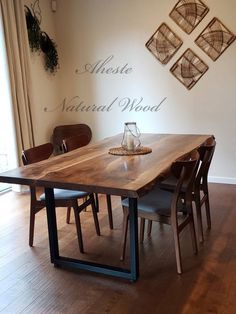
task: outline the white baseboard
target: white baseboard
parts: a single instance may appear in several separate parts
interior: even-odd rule
[[[224,177],[217,177],[209,176],[208,178],[208,182],[215,183],[231,184],[236,184],[236,178]]]

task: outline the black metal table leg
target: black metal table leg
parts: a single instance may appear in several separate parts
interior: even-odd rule
[[[111,195],[106,195],[107,206],[108,212],[109,223],[110,229],[113,229],[113,223],[112,208],[111,199]]]
[[[58,237],[57,230],[56,214],[55,209],[54,191],[50,188],[45,188],[46,207],[47,211],[48,230],[49,238],[50,253],[51,257],[51,262],[54,263],[59,257]]]
[[[99,194],[95,193],[95,201],[96,211],[99,212],[99,200],[98,195]]]
[[[133,198],[129,198],[129,210],[130,230],[130,259],[131,275],[134,281],[138,279],[139,275],[139,258],[138,237],[138,225],[137,204],[137,199]]]
[[[130,251],[130,270],[122,268],[104,264],[100,264],[87,261],[81,260],[65,257],[59,255],[59,250],[57,228],[55,205],[54,194],[53,189],[49,188],[45,188],[46,201],[47,215],[48,224],[49,242],[50,249],[51,261],[56,266],[61,266],[66,267],[72,269],[79,269],[93,272],[108,275],[133,281],[137,280],[139,276],[139,265],[138,242],[138,232],[137,209],[137,199],[129,198],[130,214]]]

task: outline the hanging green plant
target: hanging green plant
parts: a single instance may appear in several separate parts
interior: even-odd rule
[[[45,55],[45,69],[50,72],[53,73],[55,73],[59,67],[58,59],[58,55],[55,42],[48,36],[46,32],[41,32],[40,37],[40,47],[42,51]]]
[[[42,31],[41,30],[40,26],[42,18],[41,13],[40,5],[39,4],[39,0],[35,0],[35,2],[31,5],[31,9],[25,5],[25,12],[28,36],[30,48],[33,53],[37,51],[45,53],[44,54],[45,69],[51,73],[55,73],[59,68],[58,55],[56,47],[56,43],[48,36],[46,32]]]
[[[27,28],[29,42],[30,48],[32,52],[39,51],[40,49],[40,37],[41,33],[39,20],[38,19],[35,14],[31,11],[29,7],[25,5],[25,12]]]

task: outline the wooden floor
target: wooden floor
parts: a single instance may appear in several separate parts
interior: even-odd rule
[[[49,258],[48,242],[45,209],[38,213],[36,218],[35,246],[31,249],[28,245],[29,194],[20,195],[13,192],[5,193],[0,196],[0,313],[120,313],[156,313],[160,314],[197,313],[214,313],[225,314],[236,313],[236,186],[228,185],[210,184],[212,219],[212,230],[208,233],[204,219],[205,243],[199,246],[199,254],[194,257],[191,244],[189,229],[182,234],[181,243],[184,272],[181,276],[176,274],[176,268],[173,241],[170,226],[154,224],[153,231],[151,239],[145,238],[144,244],[140,246],[140,280],[134,284],[126,281],[79,271],[75,272],[53,267]],[[96,236],[90,209],[81,214],[85,251],[85,258],[100,262],[108,261],[114,265],[123,266],[119,259],[120,242],[122,226],[122,212],[118,198],[113,197],[113,212],[115,229],[111,232],[108,227],[108,221],[104,198],[100,197],[102,210],[99,215],[102,237]],[[81,258],[77,243],[74,218],[69,226],[65,223],[66,213],[65,209],[57,208],[60,249],[62,254]]]

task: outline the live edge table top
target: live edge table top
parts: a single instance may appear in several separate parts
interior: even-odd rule
[[[142,145],[152,148],[152,153],[144,155],[124,156],[115,156],[108,153],[110,148],[120,146],[122,138],[122,134],[107,138],[94,144],[89,145],[71,152],[54,157],[48,159],[25,167],[21,167],[0,174],[0,182],[12,183],[26,185],[32,185],[53,188],[74,189],[93,192],[137,198],[150,190],[155,183],[167,174],[173,161],[187,153],[197,148],[207,140],[212,135],[168,134],[142,134],[141,139]]]

